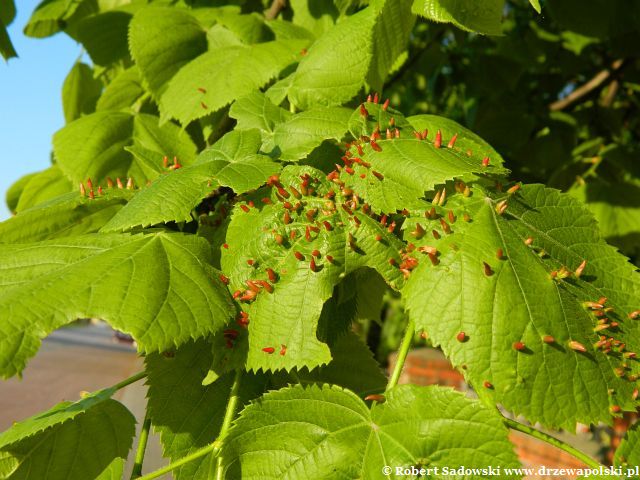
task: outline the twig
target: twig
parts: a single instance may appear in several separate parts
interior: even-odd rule
[[[614,101],[620,86],[620,82],[618,79],[614,79],[610,84],[604,97],[600,102],[601,106],[606,107],[611,107]]]
[[[142,476],[142,469],[151,423],[149,408],[147,404],[144,422],[140,433],[138,446],[135,457],[135,461],[130,478],[132,480],[137,479]]]
[[[611,77],[612,73],[620,69],[624,63],[623,59],[619,59],[614,61],[610,69],[605,69],[596,74],[592,79],[580,87],[574,90],[566,97],[560,100],[554,102],[548,107],[552,111],[559,111],[564,109],[576,101],[590,93],[601,86]]]
[[[554,446],[568,453],[581,461],[592,469],[599,469],[602,465],[587,455],[568,444],[556,438],[545,433],[507,418],[503,418],[504,423],[509,428],[524,433]]]
[[[272,20],[276,18],[281,10],[286,7],[286,0],[273,0],[273,1],[269,9],[265,14],[265,19]]]
[[[396,386],[398,382],[408,353],[412,343],[415,332],[415,322],[410,318],[408,322],[398,354],[394,370],[388,382],[386,389],[387,392]]]

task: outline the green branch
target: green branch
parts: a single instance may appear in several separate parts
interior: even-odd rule
[[[507,418],[503,418],[505,425],[509,428],[526,434],[552,445],[568,453],[581,461],[591,468],[596,469],[600,468],[602,465],[581,451],[562,441],[552,436],[535,429],[535,428],[522,424]]]
[[[407,324],[403,339],[399,351],[394,370],[389,380],[386,390],[387,392],[396,386],[402,371],[407,355],[412,343],[415,331],[415,322],[410,318]]]

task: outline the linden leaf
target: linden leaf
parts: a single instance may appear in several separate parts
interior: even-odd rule
[[[346,478],[377,479],[398,477],[396,467],[422,466],[426,468],[457,468],[518,467],[519,463],[508,438],[508,431],[497,413],[453,390],[437,387],[399,386],[385,394],[386,402],[369,407],[351,391],[325,385],[306,387],[296,386],[268,393],[243,410],[231,431],[222,454],[226,478],[252,478],[271,479],[294,478]],[[472,479],[487,478],[480,473],[463,476]],[[384,466],[392,466],[392,471],[381,475]],[[503,478],[520,478],[515,475],[502,474]]]
[[[94,199],[72,192],[51,199],[29,209],[20,211],[17,215],[0,224],[0,243],[22,243],[97,232],[122,208],[133,195],[131,190],[110,189]]]
[[[574,428],[577,421],[587,424],[610,420],[609,411],[637,408],[632,395],[640,370],[635,362],[627,363],[626,357],[640,350],[640,323],[628,319],[627,315],[640,307],[640,275],[630,263],[602,240],[594,219],[586,208],[570,197],[540,186],[526,186],[513,195],[484,196],[480,187],[472,188],[471,196],[456,194],[446,202],[451,214],[442,209],[427,219],[417,220],[426,234],[415,240],[418,250],[428,247],[436,259],[421,263],[411,276],[403,292],[410,316],[415,320],[417,331],[426,331],[435,345],[439,345],[456,366],[465,365],[465,375],[479,393],[532,421],[552,427]]]
[[[285,121],[291,117],[291,113],[274,104],[262,92],[255,92],[240,98],[234,102],[229,111],[229,116],[237,120],[236,129],[240,130],[259,129],[263,135],[263,141],[266,135],[272,136],[275,126]]]
[[[437,132],[431,132],[423,139],[413,137],[407,138],[405,133],[396,138],[395,132],[388,138],[376,139],[366,143],[352,145],[347,155],[346,166],[341,169],[340,180],[357,192],[377,212],[394,212],[405,208],[412,209],[424,208],[424,200],[425,192],[433,190],[435,186],[454,179],[473,179],[478,173],[495,174],[502,174],[507,171],[499,166],[490,164],[486,166],[483,160],[486,156],[484,151],[469,154],[461,149],[456,142],[450,147],[451,138],[444,137],[440,130],[440,144],[437,143]],[[382,124],[380,129],[386,129],[388,125]],[[352,119],[352,128],[358,129]],[[470,145],[473,140],[467,140],[465,144]],[[364,107],[372,105],[368,103]]]
[[[167,88],[170,80],[185,64],[207,51],[206,28],[189,11],[175,8],[153,6],[142,9],[136,13],[130,23],[129,32],[129,48],[144,81],[155,98],[159,99]]]
[[[0,374],[5,377],[20,373],[28,360],[39,348],[41,339],[55,329],[79,318],[103,318],[115,328],[132,335],[143,352],[166,350],[189,340],[213,333],[233,315],[232,303],[216,272],[208,263],[211,257],[209,245],[205,240],[191,235],[159,233],[141,235],[115,235],[98,234],[64,238],[36,243],[4,245],[0,254],[0,308],[5,312],[0,322]]]
[[[473,0],[415,0],[413,6],[414,12],[432,21],[444,23],[450,23],[464,30],[490,35],[502,35],[502,30],[501,24],[504,5],[504,0],[485,0],[481,1]]]
[[[368,81],[371,88],[380,89],[400,53],[406,49],[411,29],[415,18],[411,13],[408,0],[382,0],[371,3],[367,8],[345,18],[323,34],[308,48],[308,55],[303,57],[287,88],[289,99],[295,106],[305,110],[318,105],[328,106],[344,104],[353,98]]]
[[[195,164],[174,171],[160,177],[148,187],[138,192],[134,198],[108,223],[104,226],[103,231],[110,232],[127,230],[137,226],[146,226],[173,221],[192,221],[192,209],[218,187],[223,186],[231,188],[239,194],[256,188],[265,183],[268,177],[275,174],[281,169],[281,165],[273,161],[268,157],[256,153],[260,142],[260,134],[255,130],[228,134],[213,146],[201,153]]]
[[[280,178],[282,187],[265,188],[241,199],[234,209],[227,231],[227,248],[222,249],[221,265],[230,282],[230,289],[239,291],[239,300],[246,301],[249,318],[249,349],[247,363],[249,369],[288,369],[305,366],[311,368],[328,362],[331,358],[328,346],[316,337],[317,323],[325,302],[332,296],[334,287],[345,275],[367,266],[374,268],[392,285],[399,287],[402,281],[402,272],[388,261],[390,257],[399,264],[400,241],[378,222],[363,212],[349,208],[350,196],[339,194],[331,201],[330,185],[323,179],[324,173],[309,167],[286,167]],[[254,281],[271,282],[267,269],[273,270],[273,293],[263,290],[257,295],[251,289]],[[280,320],[276,324],[271,320],[276,317]],[[279,198],[289,198],[283,203]]]
[[[246,46],[230,46],[203,54],[182,68],[170,81],[160,100],[161,119],[175,118],[185,124],[216,111],[229,104],[238,98],[263,87],[286,67],[296,61],[301,49],[309,42],[305,40],[281,40]],[[212,75],[212,72],[225,72],[225,75]]]
[[[170,123],[158,127],[158,117],[145,114],[132,115],[124,112],[100,111],[80,118],[68,124],[56,133],[53,139],[54,153],[58,161],[57,166],[74,182],[82,182],[89,178],[102,183],[108,177],[133,178],[138,185],[144,185],[147,181],[156,177],[159,173],[151,174],[149,170],[139,165],[136,157],[124,149],[129,146],[141,147],[156,153],[158,166],[162,165],[162,156],[178,157],[180,164],[188,165],[196,155],[196,147],[186,132],[180,130],[178,126]]]
[[[211,363],[211,345],[203,340],[193,343],[187,343],[169,355],[151,354],[145,359],[149,388],[148,392],[150,417],[155,431],[159,432],[163,450],[163,456],[175,461],[214,441],[218,436],[228,401],[233,380],[233,373],[224,376],[211,385],[203,386],[202,381]],[[208,480],[210,469],[215,460],[210,454],[175,469],[173,473],[176,479]],[[241,405],[263,393],[265,389],[265,377],[244,373],[240,390]]]
[[[15,210],[18,213],[50,200],[58,196],[71,192],[73,189],[71,182],[66,178],[58,166],[54,164],[50,167],[40,172],[32,174],[28,180],[24,185],[20,194]]]
[[[295,161],[305,158],[324,141],[329,139],[340,141],[348,131],[348,122],[351,115],[351,110],[343,107],[318,107],[299,113],[276,125],[274,129],[273,140],[276,151],[281,159],[285,161]]]
[[[614,463],[617,465],[621,465],[624,467],[640,466],[640,424],[636,423],[627,431],[623,440],[616,450]],[[631,469],[627,474],[627,477],[638,472]],[[623,473],[625,470],[623,467]]]
[[[307,109],[314,105],[336,105],[346,102],[355,96],[362,87],[372,58],[372,48],[371,33],[376,21],[376,11],[369,7],[345,19],[320,37],[309,49],[308,54],[301,61],[292,78],[289,90],[289,100],[300,109]]]
[[[89,478],[110,478],[102,476],[114,471],[120,475],[132,443],[135,430],[135,418],[122,404],[109,398],[115,393],[116,389],[106,389],[94,393],[76,402],[62,402],[48,411],[15,424],[8,430],[0,434],[0,477],[8,479],[38,480],[45,478],[62,478],[70,480],[85,480]]]

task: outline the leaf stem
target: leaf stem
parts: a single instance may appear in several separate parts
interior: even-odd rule
[[[145,413],[145,417],[140,434],[138,446],[135,457],[135,461],[130,478],[133,480],[139,478],[142,474],[142,469],[151,423],[148,405]]]
[[[400,377],[407,355],[412,343],[415,332],[415,322],[410,318],[408,322],[398,354],[393,372],[389,380],[385,391],[387,392],[396,386]]]
[[[218,437],[222,441],[226,436],[234,418],[239,400],[239,392],[243,371],[241,370],[237,370],[234,378],[222,425]],[[222,480],[223,478],[222,457],[218,456],[216,470],[216,480]]]
[[[218,438],[210,444],[170,464],[155,471],[138,478],[138,480],[151,480],[159,477],[181,466],[206,455],[211,454],[214,458],[219,456],[223,445],[223,441],[232,423],[239,401],[239,391],[243,370],[238,370],[235,375],[226,409],[225,414]],[[222,478],[222,469],[220,468],[221,460],[218,460],[217,473],[217,478]]]
[[[195,460],[210,453],[215,457],[219,454],[222,446],[222,444],[218,439],[212,443],[168,465],[143,476],[138,478],[137,480],[151,480],[159,477],[185,464]]]
[[[529,435],[554,446],[570,454],[584,463],[590,468],[597,469],[603,466],[583,452],[560,440],[554,437],[529,426],[520,423],[508,418],[503,418],[505,425],[509,428]]]
[[[117,390],[121,389],[146,377],[147,373],[143,371],[141,371],[126,379],[116,384],[112,387],[110,388],[114,388],[116,390]]]

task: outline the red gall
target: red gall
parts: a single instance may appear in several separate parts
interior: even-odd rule
[[[434,144],[433,144],[435,148],[441,148],[442,142],[442,134],[440,130],[438,130],[435,137]]]
[[[587,350],[585,346],[579,342],[572,340],[568,342],[568,344],[569,348],[575,351],[582,352],[586,352]]]

